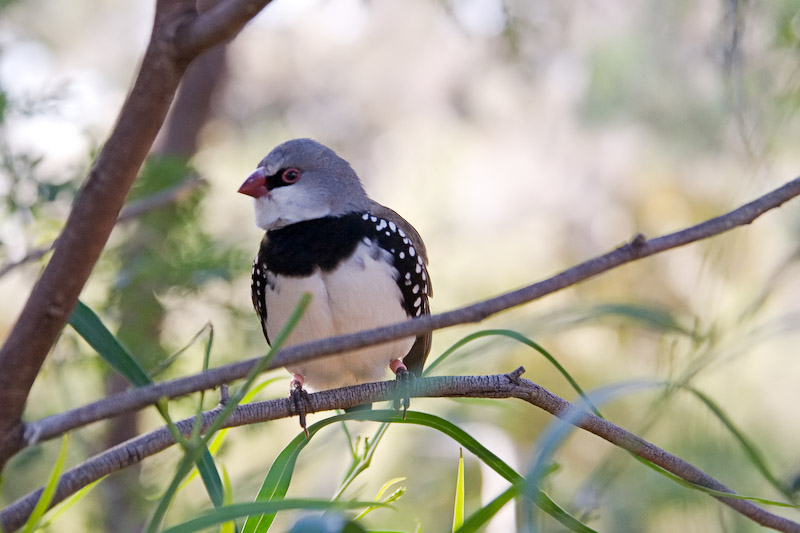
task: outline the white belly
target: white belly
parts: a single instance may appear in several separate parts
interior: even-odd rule
[[[287,345],[373,328],[398,322],[408,318],[401,304],[402,295],[396,281],[397,272],[386,259],[387,253],[376,249],[373,244],[360,243],[352,256],[340,264],[335,270],[326,273],[318,269],[308,278],[277,276],[268,280],[265,297],[268,317],[267,330],[270,338],[274,339],[303,292],[312,294],[310,306],[287,341]],[[301,374],[309,388],[321,390],[386,379],[389,363],[395,359],[403,359],[413,344],[414,338],[410,337],[386,343],[294,365],[286,368],[291,372]]]

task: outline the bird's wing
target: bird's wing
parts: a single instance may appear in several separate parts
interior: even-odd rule
[[[370,207],[371,214],[394,221],[408,236],[416,250],[423,260],[423,267],[427,280],[425,286],[427,290],[422,294],[422,314],[430,314],[428,299],[433,296],[431,280],[426,268],[428,261],[427,252],[422,238],[413,226],[395,211],[373,201]],[[421,376],[424,364],[431,349],[432,337],[431,331],[417,337],[408,353],[403,360],[406,366],[417,376]]]
[[[260,320],[263,333],[269,345],[272,345],[267,331],[267,309],[265,297],[268,280],[265,265],[262,256],[263,251],[266,249],[268,242],[268,236],[266,233],[262,240],[260,248],[253,265],[251,280],[251,294],[253,305]]]

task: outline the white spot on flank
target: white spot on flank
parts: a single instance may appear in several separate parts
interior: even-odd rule
[[[417,264],[415,268],[415,272],[419,274],[421,271],[421,265],[419,264]]]
[[[416,286],[415,284],[412,290],[412,293],[415,294],[419,292],[419,288],[420,288],[418,284]]]
[[[389,222],[389,227],[392,232],[395,232],[397,228],[394,222]]]
[[[409,253],[411,257],[414,257],[416,255],[416,251],[413,246],[410,246],[409,249]]]
[[[415,315],[416,316],[420,316],[422,310],[421,308],[417,308]]]
[[[404,252],[400,252],[399,254],[399,258],[402,259],[406,258],[405,257],[405,253]]]
[[[362,216],[362,219],[366,221],[367,220],[369,219],[369,215],[368,213],[364,213]]]
[[[415,307],[419,307],[421,303],[421,297],[418,297],[414,302],[413,306]]]
[[[404,238],[403,241],[404,244],[409,244],[409,240],[406,238]]]
[[[385,220],[381,219],[380,218],[380,222],[376,228],[377,231],[381,231],[383,228],[387,227],[387,223]]]
[[[406,236],[403,230],[402,229],[398,229],[398,234],[402,237],[406,237]]]
[[[417,256],[418,263],[421,265],[423,262],[422,256]]]
[[[427,294],[428,294],[428,286],[426,283],[424,286],[424,293]]]
[[[257,287],[260,287],[260,282],[259,280],[255,280],[257,281],[255,282]]]
[[[373,216],[371,216],[370,219],[373,223],[376,222],[377,222],[377,217]]]
[[[412,282],[409,280],[407,280],[404,282],[405,286],[410,286]]]
[[[425,272],[422,272],[421,276],[423,281],[427,280],[427,276]]]
[[[410,272],[406,272],[404,277],[405,277],[406,280],[410,280],[411,276],[411,273]]]
[[[362,240],[362,242],[368,246],[371,246],[372,242],[371,241],[368,237],[364,237]]]

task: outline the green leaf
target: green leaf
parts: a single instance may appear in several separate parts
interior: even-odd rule
[[[74,494],[54,507],[54,511],[48,518],[46,522],[42,525],[42,529],[48,528],[50,524],[57,521],[59,517],[82,499],[102,481],[105,479],[105,476],[84,487]]]
[[[228,473],[224,466],[220,465],[222,470],[224,486],[224,506],[230,506],[233,504],[233,490]],[[222,524],[220,528],[220,533],[236,533],[236,526],[235,521],[230,521]]]
[[[518,494],[518,486],[512,485],[493,500],[470,516],[457,531],[457,533],[471,533],[476,532],[487,523],[509,502]]]
[[[207,453],[207,443],[211,440],[233,410],[241,403],[260,373],[265,369],[291,333],[310,304],[311,298],[310,293],[304,293],[300,298],[297,304],[281,330],[273,341],[272,345],[268,353],[257,362],[250,371],[241,386],[232,396],[207,429],[205,434],[202,438],[202,448],[188,449],[183,459],[179,462],[172,480],[152,515],[145,529],[148,533],[157,531],[182,481],[191,471],[191,463],[200,456],[200,449]]]
[[[602,416],[597,409],[593,406],[584,392],[577,382],[557,360],[550,353],[537,343],[516,331],[504,329],[491,329],[476,332],[466,336],[455,343],[425,368],[423,375],[428,375],[440,364],[455,351],[461,347],[473,341],[483,337],[492,336],[503,336],[521,343],[533,349],[538,352],[543,356],[557,369],[573,388],[577,393],[591,408],[596,415],[602,418]]]
[[[69,320],[70,325],[95,349],[102,359],[106,361],[116,370],[135,386],[139,387],[153,384],[152,380],[137,362],[132,355],[105,326],[97,315],[87,306],[83,302],[79,301]],[[223,494],[222,483],[212,457],[206,448],[197,460],[196,465],[212,503],[216,506],[221,506],[223,502]],[[172,423],[167,414],[165,406],[161,406],[159,410],[168,425]]]
[[[152,384],[152,380],[131,354],[105,326],[94,312],[79,299],[75,309],[69,317],[68,322],[73,328],[100,356],[106,362],[132,384],[138,387]]]
[[[559,417],[550,423],[540,439],[530,467],[529,472],[521,486],[523,497],[520,508],[520,530],[525,532],[534,531],[535,517],[535,510],[531,504],[542,507],[538,500],[541,493],[539,487],[543,478],[551,471],[551,458],[570,433],[575,429],[574,424],[585,415],[590,401],[577,403]],[[650,381],[635,381],[607,387],[594,391],[588,395],[592,402],[601,404],[629,393],[660,386],[662,384]]]
[[[287,499],[282,501],[266,502],[253,502],[229,505],[207,512],[196,518],[167,529],[162,533],[191,533],[242,517],[262,513],[276,513],[282,510],[298,509],[313,510],[357,509],[376,505],[390,507],[384,504],[366,501],[334,502],[326,500],[302,499]]]
[[[41,519],[49,507],[55,493],[59,479],[63,470],[67,454],[70,434],[66,433],[63,437],[59,453],[42,492],[31,514],[22,529],[22,533],[31,533],[36,530]]]
[[[395,478],[388,481],[384,484],[378,492],[374,500],[374,501],[388,504],[398,500],[405,492],[405,488],[399,488],[381,502],[384,493],[394,484],[404,481],[406,478],[402,477],[400,478]],[[377,506],[372,506],[359,513],[352,521],[359,521],[372,511],[378,508]]]
[[[464,521],[464,507],[465,503],[464,492],[464,472],[463,449],[461,449],[458,467],[456,489],[454,509],[454,514],[452,530],[454,532],[461,527]]]
[[[720,421],[730,432],[739,443],[750,461],[753,465],[771,485],[785,497],[791,501],[793,497],[792,490],[778,479],[770,470],[763,455],[753,442],[740,430],[736,426],[733,422],[717,404],[708,396],[693,387],[685,386],[684,388],[696,396]]]
[[[283,498],[291,480],[298,455],[316,433],[328,425],[347,420],[369,420],[377,422],[421,425],[435,429],[451,437],[504,478],[512,483],[520,483],[524,480],[521,475],[468,434],[450,422],[434,415],[412,411],[407,412],[405,419],[392,410],[373,410],[347,413],[330,417],[308,427],[309,436],[308,440],[301,434],[287,445],[273,464],[263,484],[258,497],[265,500]],[[572,531],[589,532],[594,531],[569,514],[548,497],[545,493],[538,491],[536,501],[541,508]],[[265,533],[274,519],[274,514],[268,513],[260,517],[252,516],[245,525],[243,533]]]
[[[364,453],[360,455],[353,453],[354,459],[337,491],[332,499],[339,499],[347,488],[358,476],[368,468],[380,442],[388,429],[389,424],[381,424],[376,431],[371,440],[364,439]],[[346,430],[346,425],[342,421],[342,425]],[[350,444],[351,450],[354,448]],[[348,436],[348,442],[350,441]]]

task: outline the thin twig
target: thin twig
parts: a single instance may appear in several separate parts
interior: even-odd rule
[[[418,379],[411,382],[408,393],[414,397],[518,398],[565,420],[665,469],[688,482],[720,492],[734,493],[731,489],[695,466],[610,422],[587,412],[575,417],[576,406],[532,382],[521,378],[513,380],[503,374],[484,376],[450,376]],[[175,442],[168,428],[163,427],[150,433],[137,437],[99,454],[62,475],[53,500],[55,504],[94,481],[138,462],[171,446]],[[317,412],[394,399],[397,393],[395,381],[388,381],[341,388],[307,395],[309,412]],[[294,408],[289,398],[283,398],[238,406],[225,422],[224,427],[234,427],[294,416]],[[774,514],[747,500],[714,495],[718,500],[761,525],[781,531],[800,533],[800,524]],[[38,499],[42,489],[38,489],[0,511],[0,523],[5,531],[11,531],[23,524]],[[219,413],[221,406],[203,413],[203,428],[207,428]],[[195,418],[188,418],[176,423],[182,434],[188,435],[192,429]]]
[[[338,353],[399,338],[415,336],[431,330],[480,321],[494,314],[537,299],[632,261],[720,234],[736,227],[748,224],[765,212],[777,207],[800,194],[800,178],[796,178],[775,190],[726,214],[674,233],[648,240],[639,234],[630,242],[610,252],[577,265],[545,280],[476,304],[436,315],[427,316],[392,325],[356,333],[323,339],[282,349],[276,356],[270,368],[284,367],[289,364]],[[53,415],[25,425],[23,447],[42,440],[54,438],[67,431],[126,412],[136,410],[155,403],[162,397],[171,398],[211,388],[242,378],[259,359],[256,358],[215,368],[202,373],[127,391],[66,412]]]

